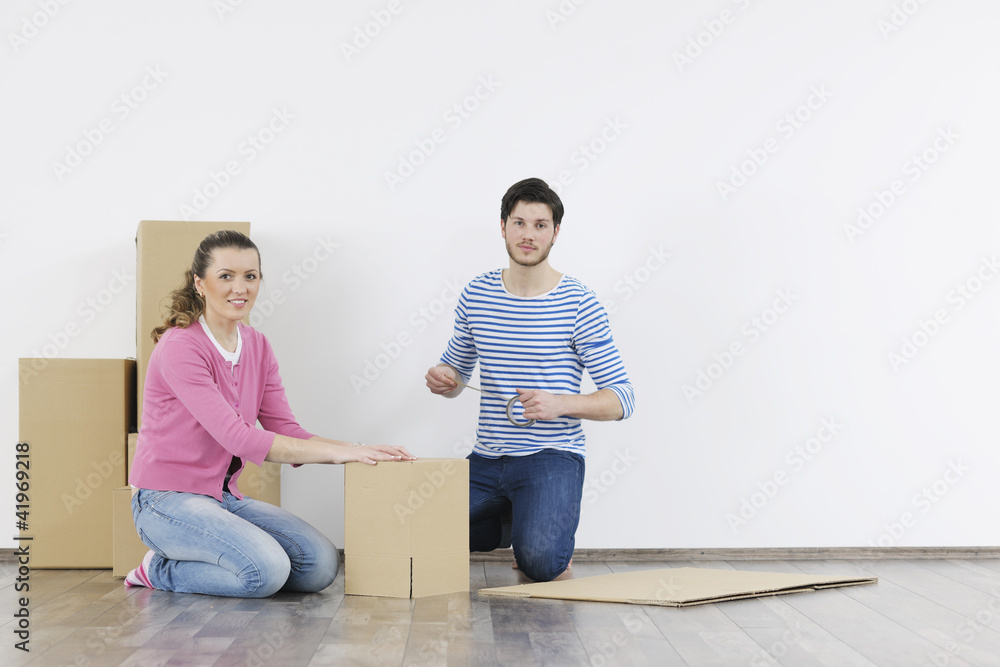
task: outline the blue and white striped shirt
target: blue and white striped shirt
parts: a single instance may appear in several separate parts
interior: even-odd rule
[[[630,417],[634,408],[633,390],[614,342],[606,313],[593,292],[577,280],[564,275],[553,290],[535,297],[519,297],[507,292],[502,280],[502,270],[498,269],[474,278],[463,291],[457,306],[454,332],[441,361],[457,369],[467,383],[479,359],[481,389],[508,398],[516,395],[515,389],[539,389],[556,394],[579,394],[584,368],[598,389],[608,388],[616,393],[623,407],[623,418]],[[509,423],[506,413],[506,400],[482,394],[475,453],[492,458],[504,455],[521,456],[535,453],[545,448],[553,448],[585,455],[585,439],[580,419],[562,417],[521,428]],[[525,421],[520,402],[514,404],[513,415],[518,421]]]

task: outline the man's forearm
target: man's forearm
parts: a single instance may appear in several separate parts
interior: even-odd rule
[[[617,394],[610,389],[605,388],[590,394],[566,395],[561,396],[565,401],[565,408],[564,415],[568,417],[598,421],[610,421],[622,419],[624,414],[621,402]]]

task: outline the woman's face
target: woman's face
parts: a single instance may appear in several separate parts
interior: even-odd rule
[[[221,248],[214,251],[211,264],[205,272],[205,276],[195,276],[195,288],[204,296],[206,320],[218,318],[235,322],[246,318],[251,310],[258,295],[260,279],[259,256],[254,249]]]

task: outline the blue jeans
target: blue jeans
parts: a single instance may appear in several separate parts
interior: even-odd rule
[[[131,500],[135,525],[143,542],[155,552],[146,573],[156,589],[176,592],[252,598],[268,597],[279,591],[318,592],[333,583],[339,569],[339,553],[330,540],[309,524],[281,508],[249,498],[239,500],[227,492],[221,502],[210,496],[181,492],[140,489]]]
[[[585,466],[583,456],[550,448],[527,456],[503,456],[495,460],[470,453],[470,551],[485,551],[512,546],[518,567],[527,577],[540,582],[552,580],[566,569],[572,556],[575,544],[575,533],[579,522]]]

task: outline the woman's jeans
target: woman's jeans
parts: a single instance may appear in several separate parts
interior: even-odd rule
[[[512,546],[518,567],[528,577],[536,581],[550,581],[563,572],[571,560],[575,544],[575,533],[579,522],[585,466],[584,459],[580,455],[553,449],[546,449],[528,456],[503,456],[495,460],[470,453],[470,551],[487,551]]]
[[[132,499],[133,518],[141,540],[155,552],[146,573],[155,588],[167,591],[250,598],[268,597],[278,591],[317,592],[329,586],[336,578],[339,568],[339,553],[330,540],[309,524],[281,508],[249,498],[239,500],[226,491],[221,502],[210,496],[181,492],[140,489]]]

